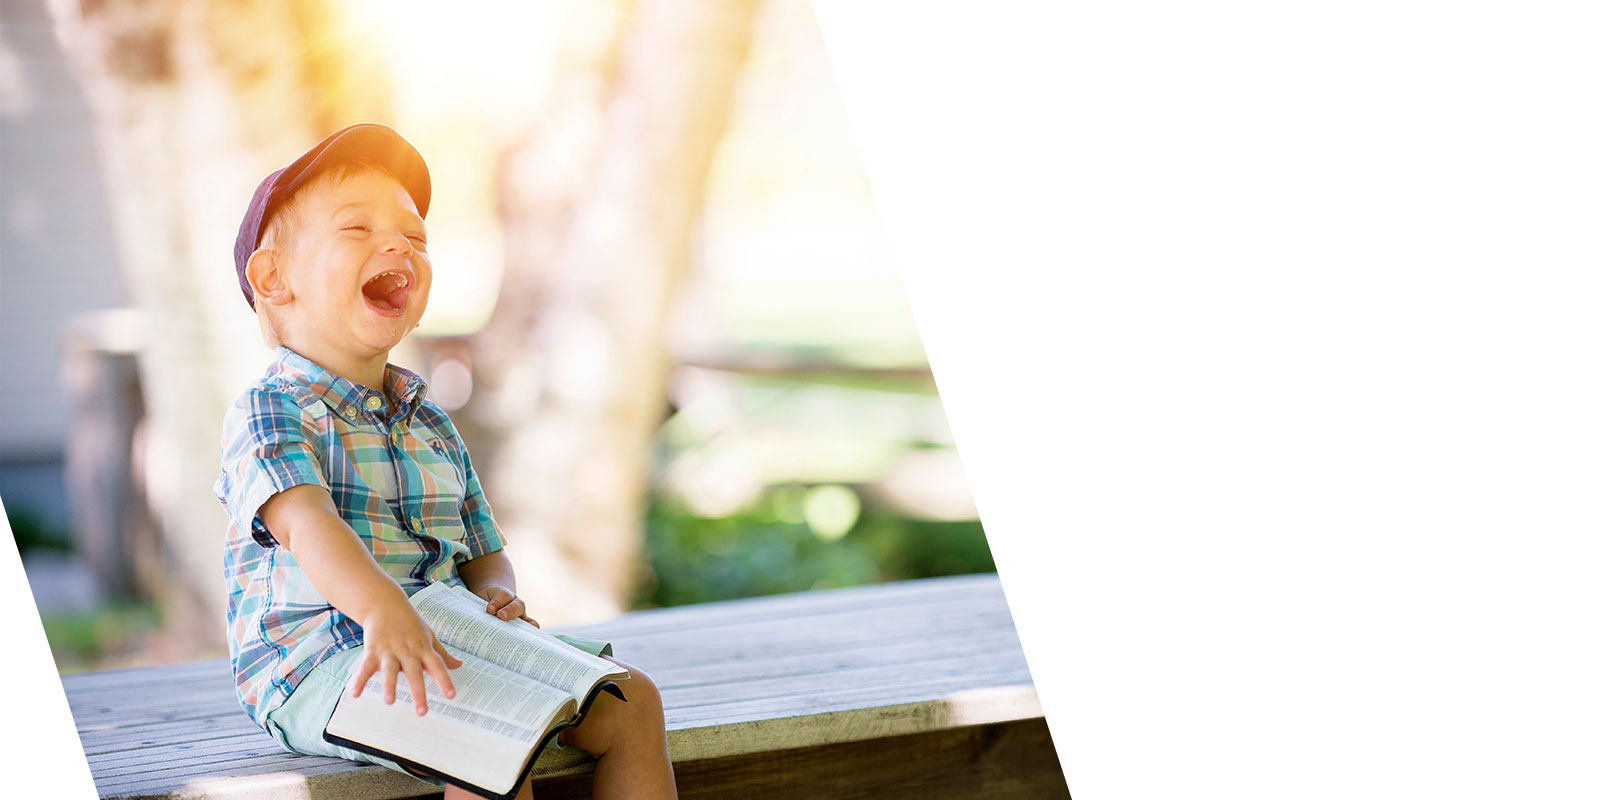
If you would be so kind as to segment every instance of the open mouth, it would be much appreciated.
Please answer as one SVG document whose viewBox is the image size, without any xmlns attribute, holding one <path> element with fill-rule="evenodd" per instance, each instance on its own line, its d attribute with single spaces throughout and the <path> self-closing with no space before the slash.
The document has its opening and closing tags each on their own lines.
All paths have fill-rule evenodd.
<svg viewBox="0 0 1600 800">
<path fill-rule="evenodd" d="M 362 293 L 370 306 L 385 316 L 399 316 L 403 311 L 410 292 L 410 279 L 403 273 L 388 271 L 375 276 L 362 286 Z"/>
</svg>

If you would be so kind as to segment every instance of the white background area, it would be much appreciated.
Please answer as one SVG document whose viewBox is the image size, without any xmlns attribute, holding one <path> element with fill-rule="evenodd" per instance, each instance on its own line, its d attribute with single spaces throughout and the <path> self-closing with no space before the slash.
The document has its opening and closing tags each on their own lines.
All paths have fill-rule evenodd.
<svg viewBox="0 0 1600 800">
<path fill-rule="evenodd" d="M 1593 7 L 1575 3 L 1128 3 L 962 5 L 825 2 L 814 6 L 1074 797 L 1593 797 L 1600 793 L 1596 642 L 1600 464 L 1600 103 L 1600 53 Z"/>
</svg>

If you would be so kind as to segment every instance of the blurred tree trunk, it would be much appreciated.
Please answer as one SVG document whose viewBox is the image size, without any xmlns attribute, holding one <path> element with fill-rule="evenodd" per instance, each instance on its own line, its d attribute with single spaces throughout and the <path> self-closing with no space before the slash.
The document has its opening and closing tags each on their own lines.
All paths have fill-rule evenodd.
<svg viewBox="0 0 1600 800">
<path fill-rule="evenodd" d="M 343 39 L 338 16 L 323 0 L 225 5 L 191 0 L 62 0 L 51 4 L 62 45 L 74 62 L 98 122 L 123 277 L 131 300 L 145 312 L 146 341 L 138 357 L 147 413 L 145 459 L 139 466 L 165 546 L 166 579 L 153 589 L 165 615 L 170 658 L 222 645 L 224 598 L 221 561 L 226 520 L 210 489 L 217 475 L 221 417 L 232 399 L 266 362 L 255 320 L 238 289 L 231 256 L 234 236 L 256 182 L 348 119 L 388 117 L 379 64 Z"/>
<path fill-rule="evenodd" d="M 504 166 L 502 214 L 508 238 L 506 274 L 492 320 L 472 345 L 475 390 L 462 420 L 519 577 L 519 587 L 537 618 L 572 623 L 621 611 L 638 573 L 652 440 L 667 410 L 668 353 L 665 338 L 667 316 L 690 261 L 689 247 L 716 147 L 725 128 L 758 7 L 756 0 L 731 0 L 687 4 L 642 0 L 599 55 L 567 65 L 550 114 L 527 146 L 509 156 Z"/>
</svg>

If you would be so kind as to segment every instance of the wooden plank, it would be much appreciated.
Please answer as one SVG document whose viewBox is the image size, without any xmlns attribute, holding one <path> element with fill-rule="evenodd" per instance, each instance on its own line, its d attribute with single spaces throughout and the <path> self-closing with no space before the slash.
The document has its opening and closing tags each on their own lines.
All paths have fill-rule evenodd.
<svg viewBox="0 0 1600 800">
<path fill-rule="evenodd" d="M 155 711 L 134 707 L 118 710 L 117 716 L 99 715 L 80 724 L 80 731 L 91 730 L 130 729 L 146 725 L 170 723 L 187 723 L 202 724 L 202 720 L 213 720 L 222 715 L 215 706 L 209 709 L 202 707 L 192 709 L 174 708 Z"/>
<path fill-rule="evenodd" d="M 241 712 L 178 722 L 135 727 L 80 732 L 79 736 L 86 752 L 90 754 L 131 747 L 146 746 L 174 741 L 192 741 L 210 737 L 233 735 L 254 731 L 267 735 Z"/>
<path fill-rule="evenodd" d="M 839 648 L 872 645 L 890 648 L 912 644 L 934 636 L 960 647 L 961 637 L 993 630 L 1004 630 L 1015 634 L 1008 617 L 997 615 L 992 617 L 951 621 L 941 624 L 932 620 L 908 621 L 880 629 L 861 626 L 835 625 L 814 631 L 789 631 L 783 636 L 773 636 L 771 623 L 729 624 L 719 639 L 695 639 L 683 634 L 666 646 L 615 637 L 609 638 L 617 648 L 617 657 L 646 669 L 655 666 L 686 663 L 705 664 L 752 656 L 785 653 L 814 653 L 823 648 Z"/>
<path fill-rule="evenodd" d="M 649 637 L 663 633 L 696 634 L 717 633 L 729 624 L 756 623 L 773 623 L 788 627 L 804 624 L 812 620 L 855 618 L 870 620 L 893 616 L 940 616 L 966 609 L 1006 611 L 1003 599 L 997 591 L 925 593 L 893 603 L 880 596 L 823 597 L 814 602 L 805 603 L 786 596 L 781 603 L 776 601 L 759 605 L 709 604 L 633 613 L 644 617 L 627 616 L 599 625 L 575 629 L 575 633 L 586 634 L 591 630 L 621 637 Z"/>
<path fill-rule="evenodd" d="M 951 644 L 928 636 L 906 645 L 889 647 L 869 642 L 836 647 L 831 646 L 800 653 L 758 653 L 737 659 L 703 664 L 676 664 L 647 669 L 648 674 L 665 690 L 792 675 L 799 673 L 829 671 L 886 664 L 915 665 L 923 660 L 953 654 Z M 963 651 L 993 654 L 997 657 L 1022 657 L 1014 631 L 989 630 L 976 633 L 963 641 Z"/>
<path fill-rule="evenodd" d="M 965 580 L 938 587 L 915 587 L 896 592 L 866 590 L 882 586 L 806 593 L 632 612 L 623 617 L 596 625 L 575 627 L 570 632 L 586 635 L 604 634 L 610 636 L 652 635 L 664 631 L 713 631 L 730 622 L 794 622 L 812 617 L 838 614 L 868 617 L 880 610 L 913 610 L 937 605 L 956 607 L 967 604 L 977 607 L 1005 608 L 1003 595 L 992 575 L 982 582 Z M 928 579 L 942 583 L 953 579 Z"/>
<path fill-rule="evenodd" d="M 192 781 L 171 797 L 175 800 L 209 800 L 226 797 L 230 800 L 282 800 L 289 798 L 384 800 L 424 797 L 441 798 L 442 794 L 431 784 L 380 766 L 358 765 L 341 761 L 336 767 L 320 768 L 299 773 L 270 774 L 244 779 L 235 778 L 207 779 Z"/>
<path fill-rule="evenodd" d="M 99 727 L 109 724 L 121 724 L 125 725 L 193 718 L 197 716 L 205 716 L 227 709 L 243 714 L 234 689 L 229 686 L 221 689 L 197 687 L 187 692 L 178 687 L 170 687 L 163 691 L 137 694 L 111 701 L 105 699 L 89 704 L 68 704 L 80 729 Z"/>
<path fill-rule="evenodd" d="M 669 746 L 675 760 L 692 760 L 860 741 L 926 732 L 965 725 L 1015 721 L 1041 716 L 1037 696 L 1030 685 L 990 690 L 982 699 L 954 697 L 875 706 L 869 705 L 780 718 L 765 717 L 756 712 L 730 721 L 706 719 L 697 725 L 669 725 Z"/>
<path fill-rule="evenodd" d="M 962 610 L 980 609 L 985 624 L 1009 624 L 1009 613 L 991 603 L 971 603 L 976 598 L 952 595 L 948 592 L 935 593 L 943 602 L 909 608 L 897 607 L 898 615 L 872 615 L 872 605 L 854 602 L 851 597 L 883 599 L 884 592 L 868 592 L 878 586 L 823 592 L 847 595 L 801 604 L 792 596 L 711 604 L 638 612 L 634 615 L 666 615 L 644 628 L 629 616 L 614 622 L 572 629 L 576 633 L 614 639 L 637 628 L 629 642 L 658 655 L 680 652 L 674 647 L 663 651 L 653 646 L 659 641 L 692 643 L 691 652 L 702 653 L 704 649 L 750 641 L 807 643 L 801 633 L 808 630 L 839 631 L 841 623 L 825 617 L 832 613 L 858 619 L 848 627 L 864 631 L 881 630 L 881 634 L 912 639 L 917 634 L 903 624 L 908 620 L 929 626 L 950 625 L 962 619 Z M 135 688 L 167 685 L 192 686 L 194 681 L 203 681 L 212 689 L 233 685 L 226 659 L 212 659 L 158 667 L 145 667 L 66 676 L 62 683 L 74 699 L 117 695 Z M 769 627 L 775 609 L 789 614 L 797 604 L 811 609 L 806 615 L 786 618 L 783 626 Z M 716 634 L 693 638 L 696 619 Z M 926 588 L 919 587 L 918 596 L 931 594 Z M 811 595 L 803 593 L 798 600 L 812 600 Z M 750 604 L 733 610 L 720 607 Z"/>
<path fill-rule="evenodd" d="M 228 658 L 213 658 L 161 665 L 133 667 L 91 672 L 76 673 L 62 676 L 63 688 L 70 693 L 88 691 L 105 687 L 113 688 L 146 685 L 151 682 L 162 683 L 181 682 L 214 674 L 229 675 Z"/>
<path fill-rule="evenodd" d="M 756 796 L 765 800 L 800 800 L 819 797 L 847 800 L 871 798 L 989 798 L 1025 800 L 1071 799 L 1044 720 L 1035 720 L 960 728 L 846 744 L 828 745 L 752 755 L 688 761 L 673 764 L 681 800 Z M 534 784 L 534 795 L 541 800 L 562 800 L 589 797 L 593 785 L 590 774 L 543 778 Z"/>
<path fill-rule="evenodd" d="M 776 719 L 813 714 L 849 711 L 903 703 L 945 703 L 956 697 L 983 690 L 1030 684 L 1027 670 L 1014 670 L 993 675 L 990 680 L 980 683 L 968 677 L 950 679 L 934 684 L 923 684 L 901 691 L 881 687 L 828 689 L 786 698 L 779 704 L 770 699 L 760 699 L 722 703 L 710 708 L 701 706 L 669 709 L 667 715 L 669 728 L 720 724 L 725 725 L 748 720 Z"/>
<path fill-rule="evenodd" d="M 322 758 L 290 757 L 295 760 L 251 765 L 236 771 L 192 776 L 179 783 L 161 779 L 96 786 L 102 797 L 129 800 L 149 798 L 171 798 L 175 800 L 276 800 L 319 797 L 368 800 L 383 800 L 438 795 L 438 790 L 433 785 L 379 766 L 361 765 L 340 759 Z"/>
<path fill-rule="evenodd" d="M 805 631 L 836 631 L 842 626 L 832 615 L 858 619 L 849 627 L 899 638 L 910 638 L 915 634 L 904 624 L 922 622 L 925 626 L 950 625 L 963 620 L 963 609 L 979 609 L 984 624 L 1009 624 L 1009 613 L 990 604 L 974 603 L 974 597 L 940 595 L 944 601 L 908 609 L 900 607 L 896 615 L 874 614 L 873 606 L 831 598 L 829 603 L 818 603 L 801 617 L 787 617 L 784 625 L 775 627 L 766 625 L 792 611 L 796 603 L 786 595 L 781 606 L 774 602 L 733 609 L 690 606 L 633 613 L 655 615 L 648 626 L 628 617 L 609 623 L 570 629 L 572 633 L 621 640 L 660 657 L 680 652 L 679 648 L 658 648 L 657 642 L 692 642 L 692 651 L 721 646 L 735 646 L 748 641 L 805 643 Z M 63 676 L 63 687 L 74 700 L 123 695 L 138 689 L 165 686 L 194 686 L 197 681 L 211 689 L 233 686 L 227 659 L 218 658 L 152 667 L 140 667 Z M 706 635 L 690 636 L 697 628 L 709 631 Z M 865 600 L 876 596 L 864 593 Z"/>
<path fill-rule="evenodd" d="M 285 753 L 280 755 L 254 758 L 237 764 L 195 769 L 174 769 L 161 772 L 96 780 L 96 784 L 103 797 L 134 795 L 151 792 L 161 787 L 171 790 L 199 780 L 229 777 L 248 777 L 277 772 L 308 771 L 329 767 L 347 767 L 349 762 L 329 757 L 299 756 Z"/>
<path fill-rule="evenodd" d="M 822 705 L 828 702 L 867 706 L 940 699 L 966 688 L 991 686 L 998 682 L 1016 682 L 1020 674 L 1026 681 L 1026 670 L 1015 665 L 991 666 L 964 656 L 926 664 L 923 673 L 910 680 L 902 675 L 904 665 L 892 664 L 868 670 L 844 671 L 840 674 L 816 674 L 797 679 L 778 679 L 754 686 L 751 691 L 730 694 L 727 687 L 697 687 L 691 690 L 663 693 L 670 727 L 685 727 L 706 719 L 729 719 L 739 715 L 773 718 L 793 717 L 820 711 L 841 710 L 842 706 Z M 148 762 L 165 763 L 181 757 L 185 763 L 203 763 L 196 757 L 196 743 L 215 747 L 218 741 L 230 742 L 232 748 L 279 752 L 276 744 L 265 734 L 252 726 L 245 732 L 224 738 L 216 735 L 188 736 L 175 741 L 130 743 L 112 751 L 119 757 L 95 758 L 108 750 L 97 747 L 90 757 L 95 774 L 118 775 L 126 764 L 140 770 Z"/>
<path fill-rule="evenodd" d="M 851 673 L 804 676 L 809 683 L 772 684 L 783 691 L 728 693 L 728 687 L 706 687 L 712 699 L 691 697 L 685 692 L 665 692 L 670 727 L 677 728 L 694 724 L 705 718 L 724 718 L 731 722 L 733 713 L 766 718 L 794 717 L 816 710 L 820 688 L 833 690 L 826 698 L 859 706 L 882 705 L 891 700 L 900 702 L 936 699 L 964 687 L 992 685 L 995 680 L 1016 680 L 1019 668 L 1015 664 L 985 671 L 968 656 L 927 662 L 915 677 L 908 680 L 900 674 L 905 665 L 891 662 L 858 677 L 875 676 L 879 682 L 870 685 L 863 679 L 840 680 Z M 166 764 L 180 759 L 189 764 L 209 763 L 218 759 L 199 759 L 200 754 L 230 750 L 253 753 L 276 753 L 281 752 L 265 733 L 248 724 L 233 736 L 221 737 L 214 732 L 177 732 L 172 740 L 144 740 L 85 747 L 96 775 L 112 776 L 142 769 L 149 763 Z M 770 746 L 745 737 L 752 746 Z M 727 696 L 725 701 L 718 702 L 719 695 Z M 929 684 L 938 678 L 936 687 Z"/>
<path fill-rule="evenodd" d="M 277 747 L 271 740 L 267 739 L 268 748 L 254 748 L 233 753 L 214 753 L 198 758 L 185 758 L 178 767 L 150 761 L 137 765 L 128 765 L 116 770 L 106 770 L 96 773 L 97 785 L 114 786 L 153 781 L 171 786 L 180 785 L 201 776 L 243 774 L 248 768 L 266 764 L 302 766 L 306 759 L 296 758 Z M 91 765 L 92 773 L 96 765 Z"/>
<path fill-rule="evenodd" d="M 748 698 L 776 696 L 768 687 L 782 687 L 789 694 L 821 679 L 833 685 L 858 684 L 888 676 L 897 681 L 915 682 L 922 675 L 943 675 L 970 663 L 1011 664 L 1024 663 L 1013 631 L 986 631 L 960 642 L 959 647 L 926 637 L 908 652 L 868 644 L 855 651 L 858 660 L 840 658 L 831 646 L 793 656 L 772 656 L 715 664 L 708 668 L 686 667 L 655 677 L 669 699 L 675 695 L 684 703 L 707 703 L 733 696 Z M 184 692 L 173 687 L 152 698 L 125 698 L 122 705 L 97 704 L 73 709 L 80 730 L 123 728 L 193 719 L 220 714 L 240 713 L 231 687 L 218 692 Z"/>
<path fill-rule="evenodd" d="M 825 630 L 826 640 L 797 636 L 794 631 L 768 625 L 741 630 L 719 647 L 681 637 L 672 650 L 647 650 L 638 654 L 627 653 L 628 658 L 662 682 L 662 669 L 691 668 L 725 676 L 713 680 L 730 680 L 746 668 L 759 669 L 758 661 L 798 655 L 821 658 L 837 652 L 896 652 L 905 647 L 923 649 L 945 638 L 956 640 L 942 646 L 968 648 L 999 647 L 1017 640 L 1007 617 L 990 615 L 943 623 L 923 618 L 919 624 L 891 620 L 881 623 L 885 630 L 835 625 Z M 138 706 L 144 716 L 166 712 L 163 702 L 175 700 L 188 707 L 215 700 L 219 708 L 237 708 L 236 694 L 224 661 L 219 663 L 222 673 L 205 679 L 161 682 L 147 681 L 135 686 L 100 687 L 90 691 L 75 691 L 69 695 L 69 704 L 80 723 L 116 713 L 119 708 Z"/>
<path fill-rule="evenodd" d="M 161 667 L 142 668 L 149 674 L 141 675 L 142 680 L 113 685 L 102 685 L 84 688 L 64 686 L 73 704 L 86 705 L 98 702 L 109 702 L 130 696 L 142 696 L 148 693 L 187 689 L 215 692 L 232 691 L 235 685 L 229 664 L 226 660 L 214 660 L 207 662 L 211 668 L 205 673 L 180 674 L 167 672 Z"/>
<path fill-rule="evenodd" d="M 937 578 L 722 601 L 700 604 L 634 611 L 613 620 L 570 628 L 570 632 L 585 635 L 602 630 L 615 635 L 678 629 L 714 628 L 729 619 L 783 621 L 830 613 L 866 612 L 881 608 L 914 608 L 924 603 L 951 600 L 991 604 L 1005 600 L 993 573 Z"/>
<path fill-rule="evenodd" d="M 96 720 L 90 724 L 79 724 L 80 737 L 97 735 L 124 730 L 136 732 L 138 728 L 161 727 L 170 727 L 175 723 L 186 723 L 194 725 L 213 725 L 235 715 L 248 722 L 248 718 L 238 707 L 217 704 L 205 706 L 196 706 L 193 715 L 184 715 L 184 719 L 147 721 L 135 725 L 109 716 Z M 137 704 L 131 704 L 126 707 L 127 713 L 137 713 L 138 709 Z"/>
<path fill-rule="evenodd" d="M 1012 628 L 985 625 L 969 632 L 944 631 L 958 639 L 952 642 L 928 635 L 934 631 L 920 631 L 905 644 L 889 644 L 873 639 L 832 643 L 819 647 L 812 643 L 777 648 L 754 647 L 710 661 L 686 657 L 671 663 L 659 662 L 647 670 L 663 688 L 765 678 L 806 672 L 894 662 L 915 663 L 924 658 L 954 651 L 1010 653 L 1020 658 L 1020 645 Z M 71 706 L 81 728 L 98 727 L 117 720 L 116 715 L 130 709 L 135 717 L 159 716 L 180 708 L 191 711 L 197 708 L 224 713 L 240 712 L 230 680 L 151 687 L 134 694 L 101 689 L 90 696 L 72 696 Z"/>
<path fill-rule="evenodd" d="M 92 768 L 98 774 L 124 774 L 133 772 L 138 767 L 149 764 L 198 763 L 214 754 L 229 754 L 242 758 L 257 754 L 268 754 L 282 750 L 267 733 L 252 728 L 250 732 L 229 736 L 207 738 L 194 741 L 178 742 L 156 746 L 132 748 L 96 754 L 88 757 Z"/>
<path fill-rule="evenodd" d="M 104 689 L 89 697 L 73 696 L 72 705 L 80 730 L 135 726 L 195 718 L 213 713 L 234 713 L 239 710 L 230 681 L 221 680 L 202 685 L 173 685 L 137 692 L 120 693 Z M 740 639 L 742 650 L 717 658 L 697 660 L 687 657 L 698 650 L 693 646 L 683 653 L 684 661 L 695 665 L 671 673 L 675 676 L 698 673 L 708 677 L 704 682 L 734 680 L 743 675 L 761 675 L 757 667 L 778 665 L 790 654 L 819 659 L 840 651 L 894 653 L 895 648 L 870 631 L 835 629 L 831 643 L 787 641 L 770 637 L 763 642 L 756 633 Z M 935 646 L 973 650 L 1005 648 L 1020 655 L 1020 647 L 1010 626 L 1001 627 L 986 622 L 965 636 L 958 636 L 955 642 L 942 644 L 928 635 L 937 632 L 947 635 L 958 633 L 931 627 L 926 631 L 911 629 L 913 643 L 920 649 Z M 788 663 L 780 675 L 825 668 L 822 664 L 810 665 L 798 660 Z M 676 679 L 663 679 L 661 671 L 651 670 L 663 687 L 672 687 Z M 908 660 L 920 654 L 907 653 Z"/>
<path fill-rule="evenodd" d="M 622 658 L 647 670 L 661 687 L 668 717 L 669 743 L 676 760 L 700 761 L 920 735 L 957 726 L 1002 724 L 1041 716 L 998 580 L 986 574 L 646 611 L 571 631 L 616 642 Z M 336 787 L 362 798 L 413 796 L 431 786 L 383 769 L 335 759 L 296 756 L 283 751 L 239 710 L 226 658 L 63 678 L 98 785 L 108 797 L 162 796 L 242 799 Z M 570 749 L 540 760 L 538 774 L 551 777 L 592 771 L 592 760 Z"/>
<path fill-rule="evenodd" d="M 780 719 L 759 718 L 736 724 L 715 723 L 692 729 L 677 728 L 669 732 L 669 746 L 676 761 L 690 761 L 867 741 L 967 726 L 1038 718 L 1037 696 L 1030 685 L 991 691 L 987 697 L 903 704 Z M 250 800 L 281 795 L 260 794 L 264 785 L 281 792 L 289 783 L 288 772 L 303 772 L 308 775 L 329 775 L 342 770 L 387 771 L 336 759 L 298 756 L 280 752 L 241 763 L 218 762 L 197 767 L 185 766 L 103 778 L 97 774 L 97 785 L 105 797 L 137 796 L 163 786 L 170 788 L 205 786 L 208 794 L 173 794 L 177 797 L 207 797 L 211 800 Z M 592 762 L 576 751 L 567 751 L 558 759 L 542 759 L 535 773 L 543 778 L 591 772 Z M 264 784 L 259 777 L 265 773 L 274 777 Z M 415 782 L 424 790 L 432 788 Z"/>
<path fill-rule="evenodd" d="M 693 709 L 713 713 L 734 704 L 759 703 L 778 713 L 787 708 L 798 707 L 801 698 L 812 698 L 826 692 L 848 689 L 870 696 L 876 692 L 886 697 L 892 694 L 919 694 L 929 699 L 941 696 L 951 681 L 970 687 L 990 685 L 1000 677 L 1028 673 L 1025 664 L 1003 659 L 995 659 L 986 653 L 928 660 L 914 669 L 905 664 L 890 664 L 748 681 L 737 685 L 699 686 L 662 691 L 663 703 L 670 713 L 682 709 Z"/>
</svg>

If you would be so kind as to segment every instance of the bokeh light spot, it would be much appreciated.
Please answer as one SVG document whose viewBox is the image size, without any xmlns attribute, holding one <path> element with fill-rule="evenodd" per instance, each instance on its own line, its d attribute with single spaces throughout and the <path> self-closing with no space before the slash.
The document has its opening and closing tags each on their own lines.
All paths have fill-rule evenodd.
<svg viewBox="0 0 1600 800">
<path fill-rule="evenodd" d="M 473 385 L 470 369 L 458 359 L 446 359 L 436 365 L 428 382 L 428 397 L 447 411 L 454 411 L 464 406 L 471 396 Z"/>
<path fill-rule="evenodd" d="M 823 485 L 813 489 L 807 494 L 804 504 L 804 516 L 809 526 L 818 537 L 830 541 L 839 539 L 852 529 L 860 515 L 860 501 L 856 494 L 848 487 L 837 485 Z"/>
</svg>

